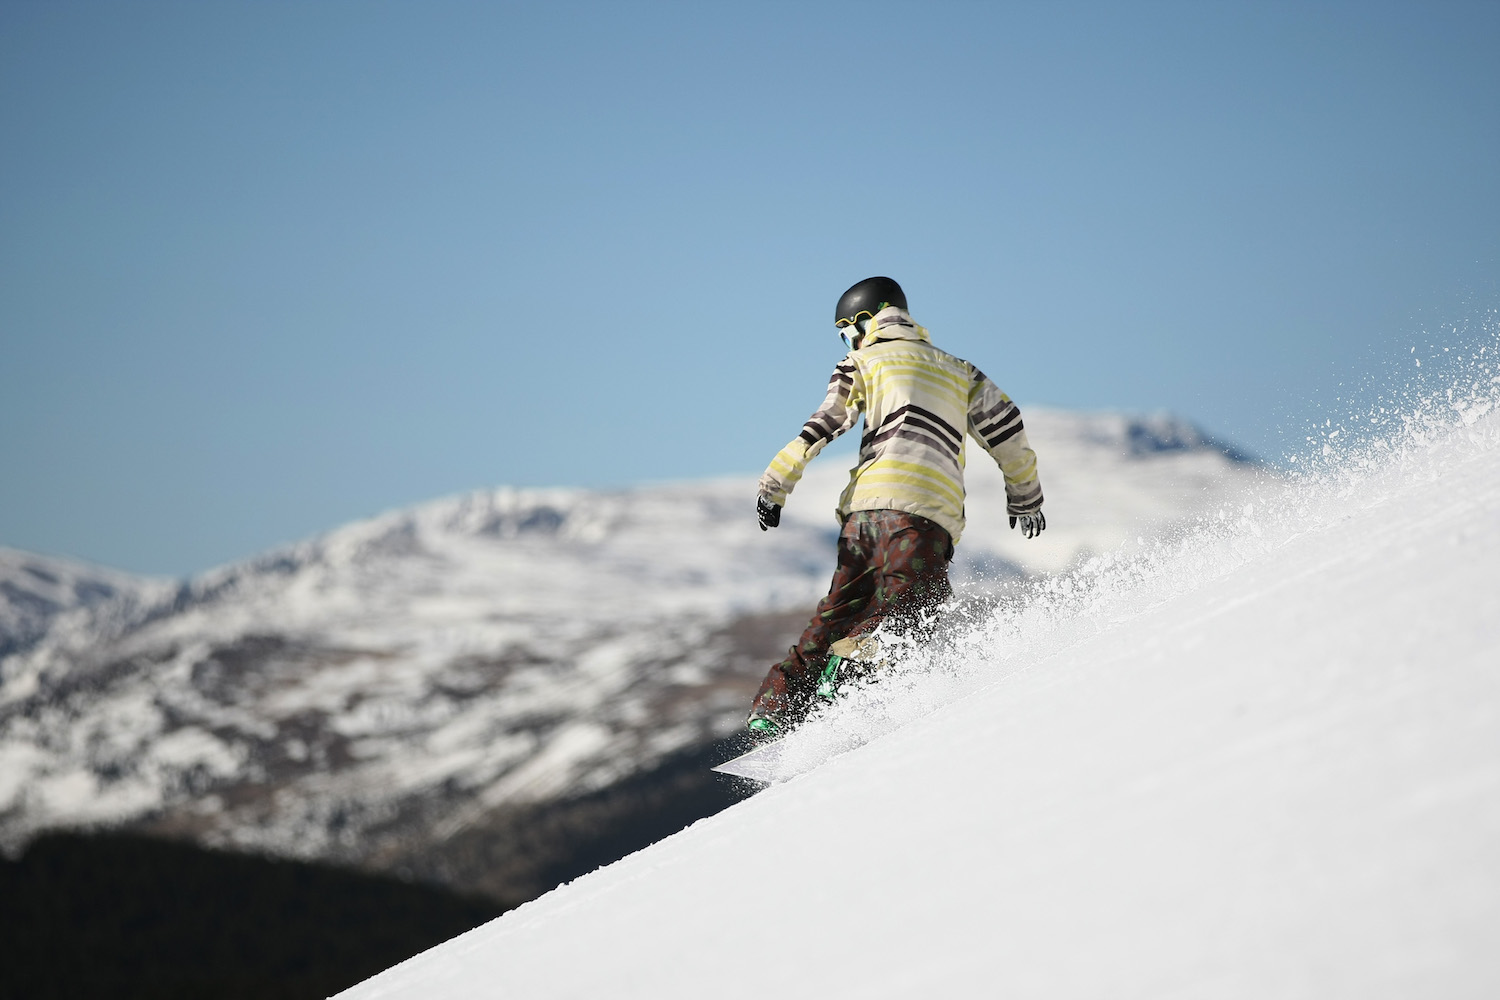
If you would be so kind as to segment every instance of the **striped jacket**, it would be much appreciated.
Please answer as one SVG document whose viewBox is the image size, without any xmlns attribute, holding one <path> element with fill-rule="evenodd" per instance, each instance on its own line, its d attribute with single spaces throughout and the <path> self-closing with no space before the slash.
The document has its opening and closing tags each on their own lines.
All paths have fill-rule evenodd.
<svg viewBox="0 0 1500 1000">
<path fill-rule="evenodd" d="M 760 480 L 760 494 L 783 505 L 811 459 L 831 441 L 852 427 L 861 412 L 866 420 L 858 461 L 842 494 L 837 513 L 841 521 L 856 510 L 892 509 L 920 515 L 943 526 L 956 544 L 964 527 L 965 430 L 982 444 L 999 465 L 1005 477 L 1009 514 L 1035 513 L 1043 502 L 1036 464 L 1017 406 L 973 365 L 933 347 L 927 330 L 916 324 L 904 310 L 888 306 L 870 321 L 864 340 L 835 367 L 824 402 L 803 427 L 800 435 L 779 452 Z"/>
</svg>

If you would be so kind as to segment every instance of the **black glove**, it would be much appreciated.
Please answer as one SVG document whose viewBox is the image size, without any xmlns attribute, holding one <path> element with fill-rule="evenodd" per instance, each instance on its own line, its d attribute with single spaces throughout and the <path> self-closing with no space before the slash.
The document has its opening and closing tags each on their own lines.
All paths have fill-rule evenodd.
<svg viewBox="0 0 1500 1000">
<path fill-rule="evenodd" d="M 779 526 L 782 507 L 763 496 L 758 496 L 756 510 L 760 526 L 762 531 Z"/>
<path fill-rule="evenodd" d="M 1039 510 L 1034 513 L 1021 515 L 1010 515 L 1009 520 L 1009 526 L 1014 530 L 1019 520 L 1023 536 L 1028 539 L 1036 538 L 1046 528 L 1046 520 L 1044 514 Z"/>
</svg>

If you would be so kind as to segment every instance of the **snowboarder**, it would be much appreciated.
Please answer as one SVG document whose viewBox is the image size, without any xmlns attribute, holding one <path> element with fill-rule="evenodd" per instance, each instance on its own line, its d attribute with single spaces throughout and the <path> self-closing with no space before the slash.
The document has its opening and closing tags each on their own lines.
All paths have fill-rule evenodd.
<svg viewBox="0 0 1500 1000">
<path fill-rule="evenodd" d="M 796 438 L 778 453 L 760 480 L 756 513 L 762 530 L 778 527 L 782 508 L 812 457 L 864 415 L 865 426 L 857 462 L 836 510 L 842 525 L 832 586 L 796 645 L 767 673 L 746 720 L 752 736 L 769 739 L 801 721 L 812 707 L 819 679 L 832 654 L 857 663 L 878 658 L 878 645 L 870 636 L 886 619 L 897 632 L 910 627 L 920 614 L 949 598 L 948 565 L 964 525 L 964 431 L 978 440 L 998 463 L 1005 477 L 1010 526 L 1032 539 L 1046 528 L 1036 464 L 1016 405 L 973 365 L 933 347 L 927 330 L 913 322 L 901 287 L 889 277 L 871 277 L 850 287 L 836 303 L 836 327 L 850 350 L 833 372 L 824 401 Z"/>
</svg>

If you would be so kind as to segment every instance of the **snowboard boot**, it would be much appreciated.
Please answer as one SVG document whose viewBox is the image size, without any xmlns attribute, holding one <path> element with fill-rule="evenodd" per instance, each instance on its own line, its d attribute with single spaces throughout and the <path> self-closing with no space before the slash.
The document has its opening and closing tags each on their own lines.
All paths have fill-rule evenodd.
<svg viewBox="0 0 1500 1000">
<path fill-rule="evenodd" d="M 759 709 L 754 709 L 747 719 L 746 726 L 753 742 L 760 743 L 776 739 L 782 734 L 784 727 L 774 716 Z"/>
<path fill-rule="evenodd" d="M 746 727 L 753 741 L 764 742 L 783 736 L 794 726 L 793 700 L 788 693 L 777 689 L 785 684 L 777 684 L 768 677 L 768 683 L 757 696 L 746 719 Z M 774 680 L 783 680 L 778 677 Z"/>
</svg>

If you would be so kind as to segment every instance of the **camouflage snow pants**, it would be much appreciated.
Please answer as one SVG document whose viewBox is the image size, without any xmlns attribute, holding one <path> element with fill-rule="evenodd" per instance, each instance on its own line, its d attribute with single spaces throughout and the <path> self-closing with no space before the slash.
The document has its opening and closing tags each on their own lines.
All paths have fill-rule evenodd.
<svg viewBox="0 0 1500 1000">
<path fill-rule="evenodd" d="M 854 511 L 845 521 L 838 541 L 837 564 L 829 592 L 820 602 L 810 624 L 784 660 L 771 668 L 760 688 L 751 710 L 786 718 L 800 716 L 810 704 L 818 676 L 826 661 L 828 645 L 844 637 L 868 635 L 889 617 L 899 628 L 899 619 L 942 602 L 951 594 L 947 571 L 954 549 L 946 529 L 923 517 L 895 510 Z"/>
</svg>

